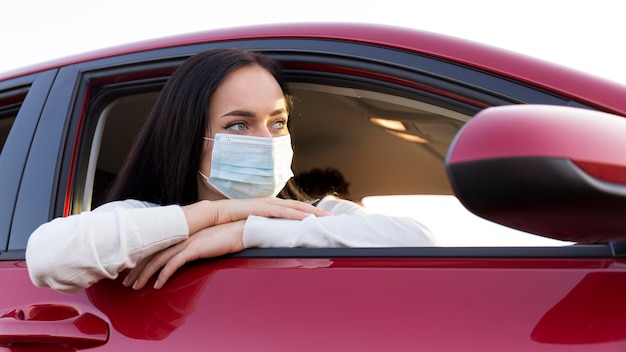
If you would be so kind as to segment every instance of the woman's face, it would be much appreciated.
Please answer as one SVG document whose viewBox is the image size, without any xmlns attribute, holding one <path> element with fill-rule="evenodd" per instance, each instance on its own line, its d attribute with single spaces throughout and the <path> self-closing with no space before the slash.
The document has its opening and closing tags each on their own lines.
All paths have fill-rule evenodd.
<svg viewBox="0 0 626 352">
<path fill-rule="evenodd" d="M 209 124 L 204 136 L 214 138 L 216 133 L 223 133 L 263 137 L 276 137 L 289 134 L 287 127 L 288 114 L 286 99 L 279 85 L 272 75 L 266 69 L 256 66 L 248 66 L 236 70 L 227 75 L 224 80 L 213 94 L 208 106 Z M 213 188 L 202 176 L 198 174 L 198 190 L 200 199 L 217 200 L 226 197 Z M 213 142 L 205 139 L 200 164 L 200 171 L 206 175 L 210 175 Z"/>
</svg>

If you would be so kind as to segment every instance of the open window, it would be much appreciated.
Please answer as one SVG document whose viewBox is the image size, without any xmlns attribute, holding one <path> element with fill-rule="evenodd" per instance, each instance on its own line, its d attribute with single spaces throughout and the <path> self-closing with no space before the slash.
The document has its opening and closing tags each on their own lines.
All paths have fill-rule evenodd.
<svg viewBox="0 0 626 352">
<path fill-rule="evenodd" d="M 373 211 L 393 215 L 414 217 L 436 232 L 441 246 L 538 246 L 567 244 L 519 232 L 478 218 L 465 210 L 454 196 L 444 169 L 444 159 L 454 137 L 463 124 L 471 118 L 471 114 L 440 105 L 386 89 L 376 90 L 342 84 L 328 84 L 295 81 L 289 84 L 294 106 L 291 116 L 291 130 L 295 153 L 293 167 L 296 178 L 302 184 L 307 176 L 314 181 L 315 191 L 336 192 L 344 197 L 362 204 Z M 116 176 L 137 134 L 158 96 L 159 91 L 135 89 L 126 94 L 117 94 L 99 109 L 88 163 L 83 200 L 84 209 L 91 209 L 101 204 L 109 186 Z"/>
<path fill-rule="evenodd" d="M 344 196 L 362 204 L 371 211 L 390 215 L 412 217 L 429 227 L 437 237 L 438 245 L 450 247 L 537 246 L 557 246 L 571 244 L 514 230 L 479 218 L 465 209 L 453 194 L 444 169 L 444 160 L 453 139 L 459 130 L 473 115 L 423 100 L 385 92 L 319 84 L 293 83 L 290 90 L 296 100 L 292 117 L 292 133 L 295 146 L 294 171 L 296 178 L 313 170 L 317 171 L 316 177 L 320 183 L 337 179 L 331 174 L 323 174 L 328 168 L 340 172 L 348 187 Z M 328 184 L 316 188 L 332 191 L 342 185 Z"/>
<path fill-rule="evenodd" d="M 295 82 L 290 85 L 290 92 L 294 99 L 294 109 L 291 116 L 291 130 L 295 152 L 293 168 L 297 177 L 316 169 L 324 171 L 331 169 L 340 173 L 348 186 L 345 197 L 358 202 L 367 196 L 398 194 L 452 194 L 446 178 L 443 162 L 447 148 L 460 127 L 470 116 L 419 101 L 381 92 L 328 85 Z M 158 92 L 141 92 L 117 97 L 104 106 L 99 112 L 92 142 L 83 201 L 86 210 L 101 204 L 108 187 L 119 171 L 135 137 L 158 96 Z M 319 186 L 328 191 L 333 191 L 337 185 L 329 184 Z"/>
<path fill-rule="evenodd" d="M 344 197 L 364 205 L 372 211 L 392 215 L 413 217 L 434 231 L 442 247 L 470 247 L 561 246 L 570 244 L 524 233 L 481 219 L 468 212 L 454 196 L 445 171 L 444 160 L 453 139 L 462 126 L 481 110 L 491 106 L 522 103 L 569 104 L 567 100 L 516 82 L 430 58 L 401 52 L 367 47 L 367 55 L 359 59 L 339 54 L 320 55 L 307 52 L 271 52 L 274 57 L 283 63 L 293 101 L 290 126 L 294 148 L 293 172 L 301 185 L 307 177 L 316 184 L 306 191 L 336 192 Z M 149 73 L 131 74 L 141 79 L 102 85 L 93 89 L 93 101 L 89 107 L 85 131 L 93 131 L 93 138 L 88 137 L 83 141 L 89 153 L 80 157 L 79 167 L 85 179 L 77 176 L 72 201 L 71 213 L 92 209 L 101 204 L 109 186 L 116 176 L 140 127 L 147 116 L 168 76 L 184 58 L 180 57 Z M 346 51 L 355 49 L 344 43 Z"/>
<path fill-rule="evenodd" d="M 147 92 L 127 95 L 116 98 L 112 101 L 100 112 L 91 148 L 83 204 L 86 209 L 92 209 L 103 203 L 109 187 L 114 180 L 131 148 L 134 139 L 144 122 L 158 96 L 158 92 Z"/>
</svg>

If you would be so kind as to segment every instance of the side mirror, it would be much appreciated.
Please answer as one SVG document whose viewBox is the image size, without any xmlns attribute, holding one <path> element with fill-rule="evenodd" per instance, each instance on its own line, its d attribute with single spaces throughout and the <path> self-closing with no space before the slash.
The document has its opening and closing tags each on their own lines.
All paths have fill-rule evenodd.
<svg viewBox="0 0 626 352">
<path fill-rule="evenodd" d="M 594 243 L 626 240 L 626 118 L 586 109 L 543 105 L 514 105 L 485 109 L 466 123 L 454 139 L 446 158 L 446 170 L 454 192 L 465 207 L 478 216 L 515 229 L 557 239 L 582 243 Z"/>
</svg>

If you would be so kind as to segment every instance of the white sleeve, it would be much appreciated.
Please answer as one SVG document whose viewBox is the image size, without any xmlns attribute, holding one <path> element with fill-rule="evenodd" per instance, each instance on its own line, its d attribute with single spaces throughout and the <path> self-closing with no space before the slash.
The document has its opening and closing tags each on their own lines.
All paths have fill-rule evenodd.
<svg viewBox="0 0 626 352">
<path fill-rule="evenodd" d="M 160 206 L 150 203 L 132 200 L 108 203 L 92 211 L 53 220 L 41 226 L 30 235 L 26 251 L 26 260 L 30 277 L 34 284 L 41 287 L 49 287 L 62 292 L 75 292 L 88 287 L 103 278 L 115 279 L 122 270 L 134 267 L 141 259 L 187 238 L 189 229 L 182 208 L 176 205 Z"/>
<path fill-rule="evenodd" d="M 268 218 L 256 216 L 248 216 L 244 230 L 243 240 L 245 248 L 257 247 L 268 248 L 293 247 L 390 247 L 433 246 L 432 234 L 427 228 L 413 219 L 400 217 L 392 217 L 379 214 L 369 214 L 366 209 L 354 203 L 332 197 L 326 197 L 317 206 L 328 211 L 334 216 L 318 217 L 310 216 L 301 221 L 295 220 Z"/>
</svg>

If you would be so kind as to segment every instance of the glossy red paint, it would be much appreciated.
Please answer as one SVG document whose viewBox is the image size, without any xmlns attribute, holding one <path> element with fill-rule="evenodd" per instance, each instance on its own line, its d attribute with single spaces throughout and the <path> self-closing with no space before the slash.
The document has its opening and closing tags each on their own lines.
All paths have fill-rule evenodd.
<svg viewBox="0 0 626 352">
<path fill-rule="evenodd" d="M 626 183 L 624 176 L 626 172 L 626 139 L 623 134 L 626 129 L 626 119 L 609 114 L 583 109 L 569 109 L 564 113 L 563 108 L 551 106 L 519 105 L 483 110 L 472 119 L 471 123 L 466 124 L 462 130 L 463 138 L 459 138 L 455 141 L 453 151 L 448 157 L 448 162 L 452 164 L 502 158 L 526 157 L 565 158 L 571 160 L 593 175 L 607 181 Z"/>
<path fill-rule="evenodd" d="M 108 339 L 108 324 L 100 318 L 90 313 L 81 314 L 72 307 L 46 304 L 47 305 L 37 305 L 29 307 L 27 315 L 18 309 L 18 314 L 6 314 L 0 317 L 0 346 L 10 347 L 23 344 L 64 345 L 79 349 L 91 348 L 105 344 Z"/>
<path fill-rule="evenodd" d="M 51 68 L 122 54 L 197 43 L 260 38 L 315 38 L 335 40 L 344 40 L 385 46 L 425 54 L 497 74 L 534 85 L 549 91 L 555 91 L 562 95 L 577 99 L 605 111 L 626 116 L 626 101 L 623 97 L 624 86 L 614 82 L 585 74 L 581 72 L 512 52 L 470 41 L 424 31 L 390 26 L 366 24 L 315 23 L 307 24 L 286 24 L 254 26 L 214 30 L 128 44 L 52 61 L 31 67 L 0 74 L 0 80 L 40 71 Z"/>
<path fill-rule="evenodd" d="M 47 289 L 35 288 L 30 281 L 24 261 L 0 261 L 0 270 L 3 278 L 2 297 L 3 305 L 0 309 L 0 351 L 61 351 L 76 350 L 68 346 L 73 346 L 77 348 L 90 348 L 105 344 L 108 340 L 109 325 L 105 316 L 90 304 L 84 294 L 71 295 L 63 294 Z M 7 306 L 7 302 L 11 302 L 12 306 Z"/>
<path fill-rule="evenodd" d="M 574 164 L 584 171 L 588 174 L 594 177 L 605 181 L 622 184 L 626 185 L 626 165 L 617 165 L 601 163 L 597 163 L 585 161 L 574 161 Z"/>
<path fill-rule="evenodd" d="M 238 351 L 254 350 L 263 345 L 274 351 L 351 350 L 367 351 L 460 350 L 555 351 L 564 349 L 597 351 L 626 348 L 626 307 L 621 303 L 626 291 L 626 262 L 613 260 L 413 259 L 223 259 L 197 262 L 180 271 L 160 292 L 149 288 L 133 291 L 121 285 L 121 281 L 102 281 L 83 293 L 65 296 L 63 300 L 82 302 L 86 298 L 110 319 L 111 337 L 104 347 L 108 350 L 149 349 L 156 352 L 193 348 L 201 338 L 206 349 Z M 180 341 L 190 341 L 189 347 L 179 345 Z M 19 270 L 18 276 L 26 276 L 26 270 Z M 388 296 L 389 292 L 395 292 L 393 299 Z"/>
</svg>

